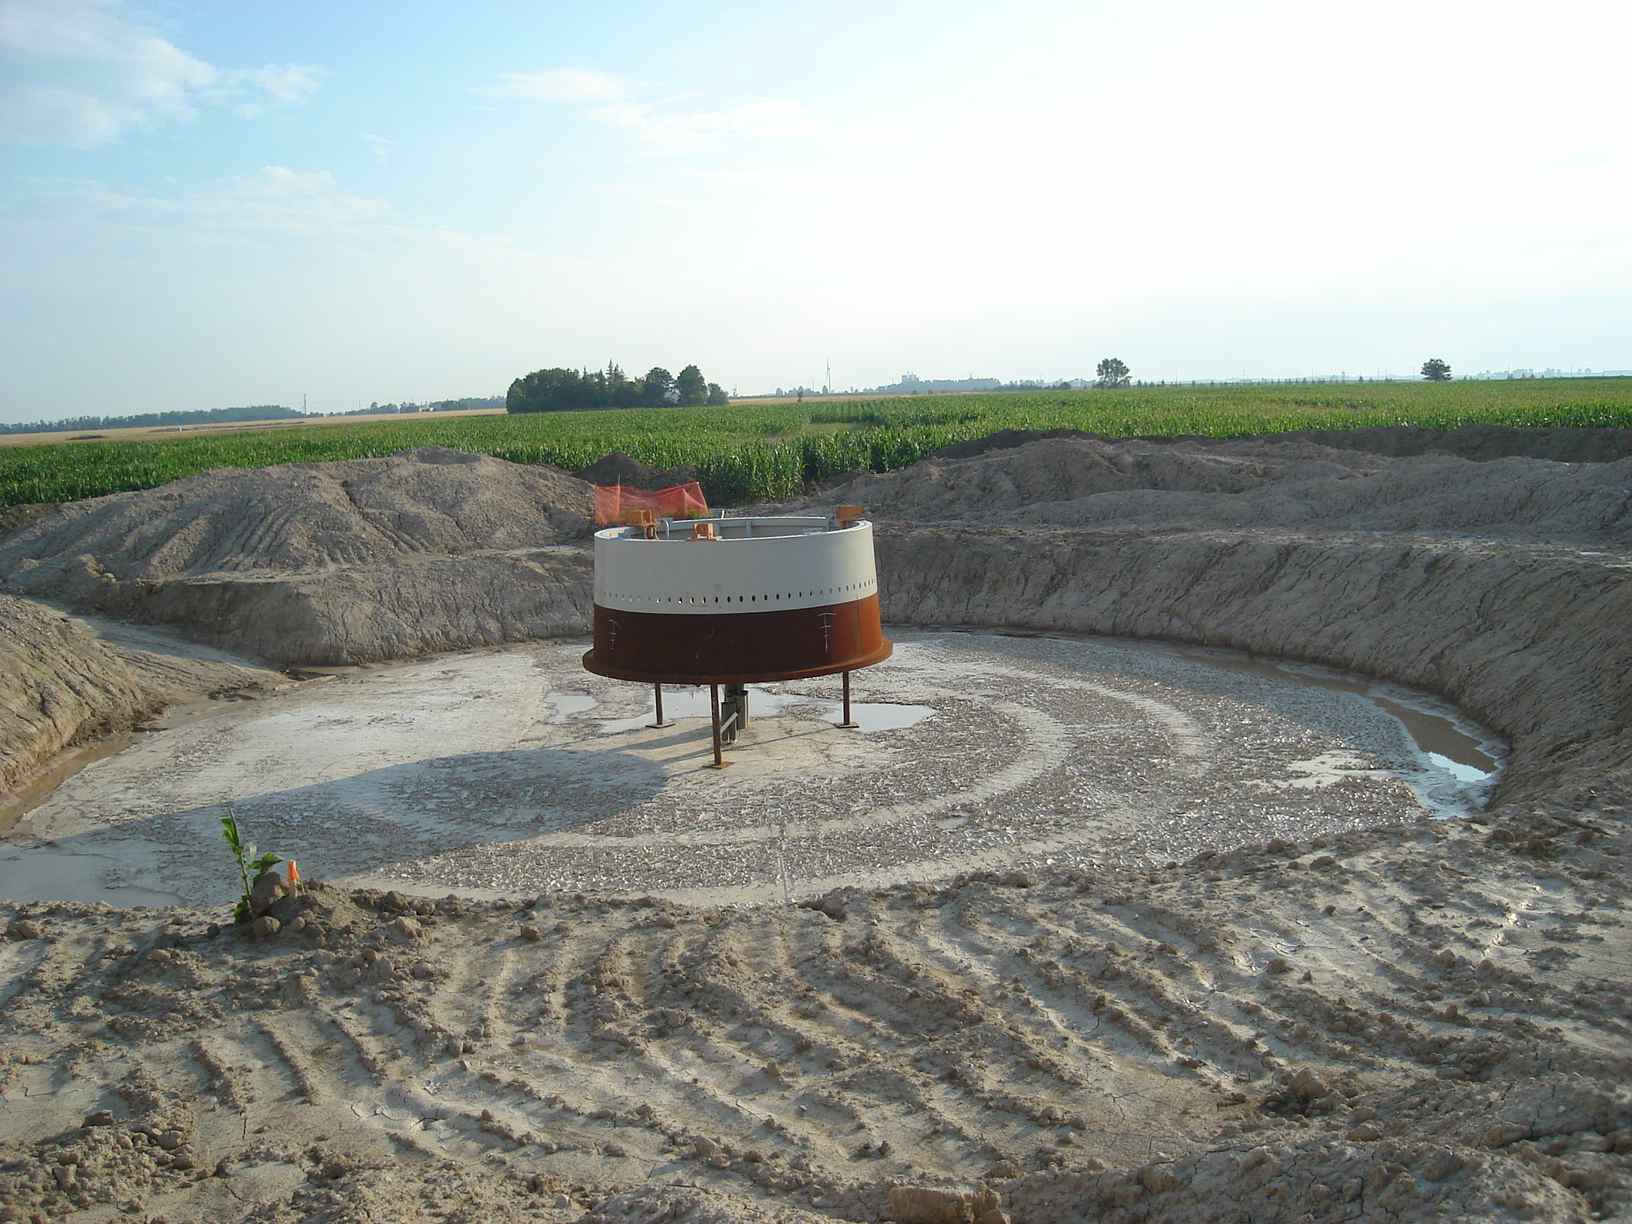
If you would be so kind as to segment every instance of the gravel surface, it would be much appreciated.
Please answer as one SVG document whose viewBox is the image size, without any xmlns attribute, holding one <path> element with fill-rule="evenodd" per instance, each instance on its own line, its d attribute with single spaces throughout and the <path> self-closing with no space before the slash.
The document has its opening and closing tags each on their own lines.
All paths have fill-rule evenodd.
<svg viewBox="0 0 1632 1224">
<path fill-rule="evenodd" d="M 15 895 L 93 900 L 132 886 L 223 902 L 233 888 L 214 850 L 219 818 L 230 806 L 249 835 L 324 877 L 437 893 L 638 892 L 757 903 L 782 900 L 843 884 L 941 878 L 978 867 L 1145 867 L 1279 838 L 1306 839 L 1420 820 L 1423 756 L 1400 722 L 1359 692 L 1334 691 L 1298 674 L 1126 643 L 961 633 L 900 634 L 896 658 L 855 678 L 863 730 L 841 731 L 830 720 L 840 687 L 834 678 L 767 687 L 725 772 L 710 769 L 707 719 L 682 716 L 667 730 L 640 726 L 645 692 L 582 672 L 578 644 L 554 643 L 439 658 L 344 676 L 260 702 L 239 703 L 156 733 L 73 778 L 27 819 L 27 841 L 0 858 L 0 886 Z M 866 725 L 898 707 L 917 708 L 913 726 L 881 730 Z M 1478 805 L 1482 790 L 1458 791 L 1464 811 Z"/>
</svg>

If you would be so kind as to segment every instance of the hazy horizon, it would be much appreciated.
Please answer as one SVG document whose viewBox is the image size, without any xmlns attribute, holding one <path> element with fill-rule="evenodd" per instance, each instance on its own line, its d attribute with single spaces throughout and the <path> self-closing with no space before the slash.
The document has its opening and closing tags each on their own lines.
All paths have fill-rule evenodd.
<svg viewBox="0 0 1632 1224">
<path fill-rule="evenodd" d="M 720 5 L 702 14 L 637 3 L 561 12 L 464 12 L 424 3 L 380 9 L 0 0 L 0 207 L 5 219 L 3 422 L 278 403 L 319 411 L 490 394 L 532 368 L 700 364 L 707 377 L 748 395 L 796 385 L 879 386 L 901 377 L 1085 378 L 1109 354 L 1150 380 L 1411 372 L 1434 355 L 1463 372 L 1632 367 L 1632 153 L 1621 133 L 1619 82 L 1632 9 L 1577 0 L 1549 6 L 1383 3 L 1352 12 L 1288 3 L 838 5 L 796 14 Z"/>
</svg>

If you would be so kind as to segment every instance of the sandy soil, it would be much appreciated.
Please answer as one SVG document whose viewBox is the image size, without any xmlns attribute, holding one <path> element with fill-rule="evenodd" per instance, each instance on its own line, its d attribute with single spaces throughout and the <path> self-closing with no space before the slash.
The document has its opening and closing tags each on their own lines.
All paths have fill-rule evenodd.
<svg viewBox="0 0 1632 1224">
<path fill-rule="evenodd" d="M 1632 1214 L 1632 1021 L 1628 1015 L 1628 804 L 1632 781 L 1632 461 L 1485 460 L 1295 443 L 1115 444 L 1052 439 L 942 460 L 828 494 L 873 508 L 890 620 L 1153 637 L 1324 663 L 1446 694 L 1514 743 L 1494 804 L 1478 816 L 1285 836 L 1160 862 L 1005 868 L 738 909 L 564 890 L 488 903 L 317 887 L 275 903 L 262 939 L 228 927 L 224 909 L 121 909 L 51 902 L 0 904 L 0 1217 L 293 1220 L 1111 1220 L 1602 1219 Z M 559 621 L 582 615 L 588 571 L 569 532 L 528 535 L 552 493 L 498 463 L 440 503 L 438 486 L 476 474 L 424 455 L 376 463 L 398 519 L 312 468 L 268 504 L 335 507 L 333 539 L 296 575 L 259 561 L 300 526 L 229 537 L 233 485 L 221 479 L 218 519 L 189 506 L 189 483 L 51 512 L 0 543 L 7 592 L 173 623 L 198 638 L 274 659 L 385 657 L 523 638 L 548 586 Z M 36 687 L 68 664 L 28 599 L 0 608 Z M 518 571 L 483 585 L 495 546 L 456 507 L 489 495 Z M 86 710 L 123 709 L 98 667 Z M 536 515 L 502 513 L 506 489 L 535 498 Z M 297 654 L 263 649 L 297 625 Z M 171 493 L 176 517 L 144 534 Z"/>
</svg>

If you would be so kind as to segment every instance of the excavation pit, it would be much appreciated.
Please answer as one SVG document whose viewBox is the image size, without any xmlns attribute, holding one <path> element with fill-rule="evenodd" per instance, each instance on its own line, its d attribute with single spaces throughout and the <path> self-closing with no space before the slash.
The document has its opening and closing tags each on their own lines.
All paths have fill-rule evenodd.
<svg viewBox="0 0 1632 1224">
<path fill-rule="evenodd" d="M 983 868 L 1143 866 L 1280 838 L 1299 840 L 1477 810 L 1487 797 L 1506 746 L 1430 697 L 1336 673 L 1131 641 L 898 632 L 895 658 L 855 678 L 859 732 L 837 729 L 839 676 L 757 685 L 733 770 L 712 771 L 707 689 L 665 689 L 666 727 L 650 727 L 652 692 L 581 671 L 582 643 L 552 643 L 440 657 L 352 673 L 257 702 L 220 704 L 173 720 L 63 782 L 0 846 L 0 893 L 18 899 L 99 900 L 127 904 L 228 903 L 237 889 L 218 829 L 228 804 L 255 842 L 299 861 L 305 874 L 424 894 L 508 895 L 610 891 L 714 902 L 772 903 L 845 885 L 936 878 Z"/>
</svg>

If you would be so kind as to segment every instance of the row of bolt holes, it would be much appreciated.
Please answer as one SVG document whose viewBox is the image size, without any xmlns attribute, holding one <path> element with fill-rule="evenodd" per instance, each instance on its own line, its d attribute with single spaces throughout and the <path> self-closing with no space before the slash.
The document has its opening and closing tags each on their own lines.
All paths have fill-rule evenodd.
<svg viewBox="0 0 1632 1224">
<path fill-rule="evenodd" d="M 663 604 L 705 604 L 711 601 L 709 596 L 674 596 L 642 597 L 611 594 L 612 599 L 644 599 L 648 602 Z M 808 596 L 840 594 L 858 591 L 869 588 L 876 584 L 868 582 L 809 592 Z M 783 599 L 806 598 L 807 592 L 782 593 L 765 596 L 764 602 L 779 601 Z M 726 595 L 724 602 L 759 602 L 758 595 L 742 596 Z M 721 602 L 721 596 L 712 596 L 712 603 Z"/>
</svg>

